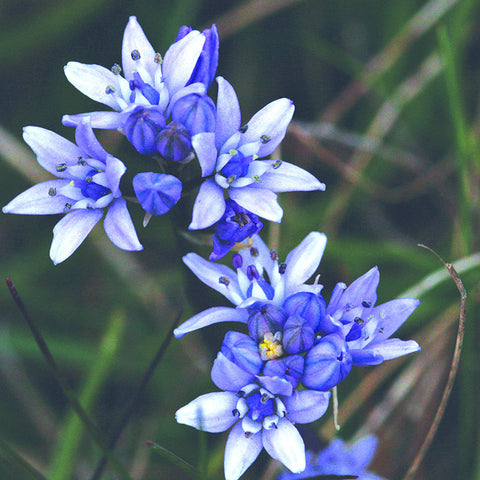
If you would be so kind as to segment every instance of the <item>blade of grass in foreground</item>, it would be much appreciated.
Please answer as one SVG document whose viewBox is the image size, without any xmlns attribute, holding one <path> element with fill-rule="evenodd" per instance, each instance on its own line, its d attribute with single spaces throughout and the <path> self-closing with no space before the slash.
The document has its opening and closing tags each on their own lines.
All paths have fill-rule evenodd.
<svg viewBox="0 0 480 480">
<path fill-rule="evenodd" d="M 11 280 L 7 278 L 6 282 L 10 292 L 17 306 L 21 312 L 30 329 L 41 352 L 50 368 L 55 379 L 75 412 L 83 423 L 92 438 L 107 459 L 110 465 L 117 475 L 120 480 L 132 480 L 130 476 L 124 467 L 115 457 L 108 447 L 101 433 L 96 427 L 78 401 L 74 392 L 63 378 L 49 349 L 44 339 L 36 325 L 28 313 L 16 289 Z"/>
<path fill-rule="evenodd" d="M 86 412 L 90 410 L 105 380 L 109 375 L 116 359 L 120 344 L 124 336 L 126 321 L 125 313 L 121 311 L 114 311 L 111 316 L 110 321 L 102 341 L 96 358 L 87 377 L 83 390 L 80 396 L 80 402 Z M 63 480 L 71 477 L 77 463 L 78 450 L 81 442 L 84 428 L 78 416 L 72 412 L 59 436 L 61 440 L 58 444 L 52 463 L 50 474 L 50 480 Z"/>
<path fill-rule="evenodd" d="M 37 470 L 12 448 L 4 440 L 0 439 L 0 464 L 5 465 L 13 472 L 22 471 L 22 480 L 48 480 Z"/>
</svg>

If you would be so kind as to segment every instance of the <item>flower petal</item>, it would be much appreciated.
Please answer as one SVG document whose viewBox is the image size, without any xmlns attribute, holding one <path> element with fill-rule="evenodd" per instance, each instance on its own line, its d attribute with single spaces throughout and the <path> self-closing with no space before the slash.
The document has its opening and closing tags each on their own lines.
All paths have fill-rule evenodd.
<svg viewBox="0 0 480 480">
<path fill-rule="evenodd" d="M 89 118 L 92 128 L 107 129 L 115 129 L 122 128 L 128 115 L 121 112 L 105 112 L 97 111 L 87 113 L 71 115 L 64 115 L 62 118 L 62 124 L 66 126 L 76 127 L 86 119 Z"/>
<path fill-rule="evenodd" d="M 268 453 L 275 459 L 281 462 L 294 473 L 298 473 L 304 470 L 306 465 L 305 456 L 305 446 L 302 438 L 300 434 L 290 421 L 285 418 L 280 418 L 276 428 L 268 430 L 263 430 L 262 435 L 263 446 Z"/>
<path fill-rule="evenodd" d="M 215 147 L 215 134 L 211 132 L 198 133 L 192 137 L 192 146 L 196 154 L 202 170 L 202 177 L 210 175 L 214 172 L 217 158 L 217 150 Z"/>
<path fill-rule="evenodd" d="M 355 306 L 359 305 L 363 302 L 366 302 L 374 306 L 377 299 L 376 290 L 377 289 L 380 277 L 378 267 L 375 266 L 363 275 L 350 284 L 344 292 L 337 305 L 337 309 L 343 308 L 348 305 Z"/>
<path fill-rule="evenodd" d="M 298 246 L 289 253 L 286 259 L 286 269 L 284 274 L 286 289 L 286 295 L 289 295 L 293 289 L 302 284 L 314 274 L 318 267 L 325 249 L 327 238 L 325 234 L 317 232 L 311 232 Z"/>
<path fill-rule="evenodd" d="M 251 383 L 255 380 L 255 376 L 241 368 L 235 363 L 227 358 L 223 353 L 219 352 L 211 370 L 211 376 L 212 380 L 218 388 L 232 392 L 238 392 L 243 387 Z"/>
<path fill-rule="evenodd" d="M 194 30 L 180 40 L 172 44 L 167 51 L 163 60 L 162 69 L 164 75 L 164 79 L 171 97 L 179 90 L 185 86 L 190 78 L 199 56 L 202 50 L 205 40 L 205 36 Z"/>
<path fill-rule="evenodd" d="M 237 306 L 243 300 L 243 296 L 239 286 L 236 273 L 226 266 L 207 261 L 195 253 L 190 253 L 183 257 L 183 261 L 192 272 L 204 283 L 222 294 Z"/>
<path fill-rule="evenodd" d="M 216 79 L 218 84 L 217 107 L 217 118 L 215 136 L 216 147 L 219 150 L 232 135 L 238 131 L 241 125 L 241 115 L 239 102 L 234 89 L 230 83 L 219 75 Z"/>
<path fill-rule="evenodd" d="M 188 425 L 200 430 L 215 433 L 224 431 L 231 427 L 239 418 L 232 413 L 235 409 L 239 398 L 234 393 L 228 392 L 215 392 L 202 395 L 197 398 L 178 410 L 175 415 L 176 421 L 179 423 Z"/>
<path fill-rule="evenodd" d="M 405 355 L 421 350 L 421 349 L 417 342 L 413 340 L 405 341 L 395 338 L 391 339 L 388 339 L 380 343 L 376 343 L 368 346 L 360 350 L 351 350 L 350 353 L 352 357 L 354 365 L 374 365 L 379 364 L 386 360 L 390 360 Z"/>
<path fill-rule="evenodd" d="M 143 249 L 143 247 L 139 241 L 135 228 L 127 208 L 126 201 L 122 198 L 118 198 L 112 202 L 107 212 L 104 222 L 104 228 L 107 235 L 112 242 L 118 247 L 124 250 L 133 251 L 138 251 Z"/>
<path fill-rule="evenodd" d="M 247 187 L 240 188 L 233 188 L 229 189 L 230 197 L 232 199 L 244 208 L 257 215 L 273 222 L 280 222 L 283 215 L 283 211 L 277 201 L 277 195 L 273 192 L 261 188 Z"/>
<path fill-rule="evenodd" d="M 378 326 L 376 335 L 373 341 L 375 343 L 383 341 L 391 336 L 405 321 L 418 306 L 421 302 L 416 299 L 396 299 L 373 308 L 371 313 L 378 319 Z"/>
<path fill-rule="evenodd" d="M 261 431 L 247 437 L 242 427 L 241 423 L 237 423 L 233 428 L 228 437 L 226 445 L 224 460 L 224 466 L 225 480 L 238 480 L 241 476 L 255 460 L 258 456 L 262 449 L 262 433 Z"/>
<path fill-rule="evenodd" d="M 324 191 L 326 188 L 325 184 L 320 182 L 319 180 L 307 171 L 295 165 L 282 161 L 278 165 L 279 160 L 266 160 L 259 163 L 271 165 L 261 177 L 261 183 L 257 184 L 259 187 L 276 192 L 303 191 L 310 191 L 317 190 Z"/>
<path fill-rule="evenodd" d="M 296 391 L 290 396 L 283 399 L 288 412 L 288 419 L 295 423 L 310 423 L 318 419 L 323 416 L 327 409 L 329 404 L 330 392 L 323 392 L 307 390 Z"/>
<path fill-rule="evenodd" d="M 63 213 L 65 206 L 70 200 L 68 197 L 56 194 L 57 191 L 69 184 L 69 180 L 51 180 L 33 186 L 17 196 L 2 208 L 3 213 L 24 214 L 31 214 L 38 215 Z"/>
<path fill-rule="evenodd" d="M 82 150 L 75 144 L 57 134 L 49 130 L 39 127 L 29 126 L 24 128 L 23 133 L 23 137 L 25 141 L 35 153 L 38 161 L 41 166 L 54 175 L 61 178 L 72 178 L 67 170 L 60 171 L 56 167 L 60 164 L 64 164 L 68 166 L 77 165 L 78 157 L 82 155 Z"/>
<path fill-rule="evenodd" d="M 68 62 L 64 69 L 65 74 L 70 83 L 81 92 L 93 100 L 109 106 L 115 110 L 121 110 L 118 98 L 121 97 L 121 90 L 120 81 L 124 79 L 118 75 L 116 75 L 110 70 L 99 65 L 91 64 L 84 64 L 77 62 Z"/>
<path fill-rule="evenodd" d="M 155 56 L 155 51 L 137 20 L 135 16 L 131 16 L 124 31 L 122 46 L 122 64 L 125 78 L 129 80 L 133 78 L 134 71 L 144 70 L 148 72 L 153 79 L 155 74 L 151 67 L 162 68 L 154 62 Z M 137 61 L 132 58 L 132 52 L 137 50 L 140 56 Z"/>
<path fill-rule="evenodd" d="M 82 149 L 84 153 L 93 158 L 101 161 L 106 162 L 106 159 L 109 154 L 102 146 L 95 135 L 92 129 L 89 118 L 86 118 L 78 125 L 75 131 L 75 137 L 77 145 Z"/>
<path fill-rule="evenodd" d="M 289 99 L 283 98 L 271 102 L 254 115 L 248 123 L 248 127 L 241 139 L 241 144 L 253 142 L 259 142 L 259 148 L 256 154 L 261 158 L 267 156 L 273 152 L 284 138 L 288 125 L 292 119 L 295 108 L 293 102 Z"/>
<path fill-rule="evenodd" d="M 213 324 L 224 322 L 237 322 L 246 323 L 249 315 L 245 309 L 238 309 L 227 307 L 212 307 L 195 315 L 174 330 L 174 336 L 179 339 L 188 333 Z"/>
<path fill-rule="evenodd" d="M 103 215 L 103 210 L 99 209 L 90 210 L 84 209 L 72 211 L 69 213 L 57 223 L 53 230 L 53 239 L 50 250 L 50 257 L 55 264 L 60 263 L 66 259 L 76 250 Z"/>
<path fill-rule="evenodd" d="M 223 215 L 225 211 L 226 205 L 222 189 L 211 178 L 202 183 L 196 198 L 193 209 L 192 220 L 188 228 L 194 230 L 207 228 L 217 222 Z"/>
</svg>

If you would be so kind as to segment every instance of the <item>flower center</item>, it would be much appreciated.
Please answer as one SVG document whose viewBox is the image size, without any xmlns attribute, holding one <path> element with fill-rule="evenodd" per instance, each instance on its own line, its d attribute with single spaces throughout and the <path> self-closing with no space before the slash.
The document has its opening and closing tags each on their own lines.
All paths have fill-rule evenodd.
<svg viewBox="0 0 480 480">
<path fill-rule="evenodd" d="M 151 105 L 158 105 L 160 100 L 160 95 L 158 91 L 148 83 L 144 82 L 142 78 L 138 72 L 133 73 L 133 79 L 129 83 L 129 87 L 132 92 L 130 96 L 130 102 L 133 103 L 135 102 L 135 91 L 138 90 L 147 100 Z"/>
<path fill-rule="evenodd" d="M 261 356 L 262 360 L 266 361 L 275 359 L 281 357 L 283 355 L 282 334 L 281 332 L 277 332 L 273 334 L 269 332 L 264 335 L 264 340 L 259 345 L 259 352 Z"/>
<path fill-rule="evenodd" d="M 226 178 L 228 183 L 232 183 L 238 178 L 246 176 L 248 172 L 249 165 L 253 160 L 253 156 L 246 157 L 241 153 L 233 149 L 230 153 L 232 155 L 230 159 L 225 166 L 221 169 L 220 173 Z"/>
<path fill-rule="evenodd" d="M 257 392 L 245 398 L 249 409 L 247 415 L 253 420 L 259 422 L 263 421 L 264 418 L 275 414 L 275 408 L 273 399 L 268 394 L 264 393 Z"/>
<path fill-rule="evenodd" d="M 80 189 L 83 196 L 91 199 L 95 201 L 104 196 L 110 193 L 110 189 L 104 186 L 98 184 L 93 181 L 93 178 L 95 174 L 102 173 L 95 169 L 91 169 L 87 174 L 83 182 L 81 182 Z"/>
</svg>

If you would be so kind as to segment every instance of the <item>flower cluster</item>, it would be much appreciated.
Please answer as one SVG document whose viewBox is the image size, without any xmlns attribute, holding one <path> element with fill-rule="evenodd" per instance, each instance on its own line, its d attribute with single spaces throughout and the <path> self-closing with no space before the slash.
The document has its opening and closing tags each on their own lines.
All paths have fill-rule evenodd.
<svg viewBox="0 0 480 480">
<path fill-rule="evenodd" d="M 325 185 L 303 169 L 277 159 L 261 160 L 272 153 L 281 142 L 294 112 L 293 101 L 283 98 L 272 102 L 263 108 L 242 126 L 238 98 L 231 84 L 222 77 L 217 77 L 218 95 L 216 104 L 207 94 L 216 74 L 219 52 L 219 36 L 215 25 L 201 32 L 186 26 L 181 27 L 174 42 L 167 50 L 164 57 L 153 48 L 135 17 L 131 17 L 124 32 L 120 67 L 116 62 L 110 69 L 101 66 L 70 62 L 65 67 L 65 74 L 70 83 L 89 98 L 110 107 L 112 111 L 99 111 L 63 116 L 63 124 L 76 129 L 77 146 L 49 131 L 33 127 L 26 127 L 24 138 L 37 155 L 40 164 L 62 180 L 36 186 L 20 195 L 3 208 L 4 213 L 31 214 L 69 213 L 55 227 L 51 253 L 54 263 L 62 262 L 73 253 L 101 217 L 103 209 L 109 206 L 105 221 L 106 233 L 115 245 L 126 250 L 142 249 L 125 206 L 128 196 L 122 196 L 119 186 L 121 177 L 128 167 L 104 151 L 91 129 L 114 129 L 122 133 L 139 154 L 152 156 L 159 163 L 159 172 L 134 171 L 132 184 L 121 189 L 134 196 L 145 212 L 144 225 L 154 215 L 165 215 L 184 195 L 184 166 L 196 159 L 199 172 L 192 182 L 192 172 L 185 174 L 189 182 L 200 186 L 194 205 L 189 229 L 196 230 L 210 227 L 214 230 L 212 260 L 221 258 L 237 245 L 245 243 L 264 226 L 259 217 L 280 223 L 283 212 L 277 201 L 277 192 L 301 190 L 325 190 Z"/>
<path fill-rule="evenodd" d="M 414 299 L 396 299 L 378 306 L 376 292 L 379 281 L 379 270 L 374 267 L 349 285 L 340 282 L 334 287 L 328 305 L 321 294 L 322 284 L 304 284 L 318 268 L 326 243 L 325 235 L 313 231 L 289 254 L 284 262 L 279 262 L 277 253 L 267 247 L 257 234 L 253 237 L 252 246 L 232 256 L 232 262 L 236 272 L 228 267 L 210 262 L 193 253 L 186 255 L 183 260 L 199 279 L 227 297 L 236 307 L 212 307 L 192 317 L 173 331 L 177 339 L 189 332 L 221 322 L 237 322 L 245 324 L 248 333 L 228 331 L 212 369 L 212 378 L 217 387 L 225 391 L 201 396 L 177 412 L 177 421 L 208 431 L 223 431 L 235 424 L 228 438 L 224 464 L 226 480 L 236 480 L 257 457 L 263 446 L 272 457 L 279 460 L 295 474 L 305 470 L 305 447 L 292 423 L 309 423 L 321 417 L 327 408 L 330 390 L 343 381 L 354 366 L 374 365 L 420 350 L 417 342 L 390 338 L 418 306 L 419 301 Z"/>
<path fill-rule="evenodd" d="M 36 154 L 39 164 L 56 177 L 22 192 L 3 208 L 3 212 L 21 214 L 66 214 L 55 226 L 50 255 L 55 265 L 70 257 L 105 213 L 104 230 L 111 241 L 123 250 L 142 250 L 127 204 L 128 199 L 142 206 L 145 226 L 151 216 L 167 214 L 183 196 L 199 188 L 184 227 L 193 230 L 211 228 L 213 250 L 208 260 L 189 252 L 183 259 L 188 268 L 203 282 L 226 297 L 234 306 L 215 306 L 198 313 L 174 330 L 177 339 L 192 331 L 222 322 L 242 323 L 244 331 L 227 331 L 211 371 L 212 380 L 221 391 L 202 395 L 176 412 L 177 422 L 210 432 L 221 432 L 231 428 L 226 445 L 224 466 L 226 480 L 237 480 L 255 460 L 263 448 L 295 474 L 305 472 L 302 478 L 323 473 L 357 473 L 364 469 L 370 457 L 365 462 L 356 460 L 357 450 L 371 449 L 371 441 L 347 451 L 337 442 L 317 457 L 306 455 L 304 442 L 295 425 L 317 421 L 327 410 L 331 391 L 346 378 L 354 367 L 372 365 L 420 350 L 417 342 L 390 338 L 419 305 L 418 299 L 396 299 L 376 306 L 379 271 L 376 266 L 350 284 L 336 283 L 327 303 L 317 278 L 313 283 L 306 283 L 318 269 L 327 241 L 325 234 L 312 232 L 280 262 L 277 252 L 268 248 L 259 236 L 264 220 L 280 222 L 283 214 L 276 195 L 281 192 L 325 190 L 325 185 L 304 169 L 271 156 L 283 140 L 295 109 L 292 100 L 283 97 L 264 106 L 246 123 L 242 123 L 239 102 L 233 86 L 224 78 L 216 75 L 220 42 L 215 24 L 202 32 L 183 26 L 163 57 L 152 47 L 135 17 L 131 17 L 124 32 L 121 63 L 108 68 L 69 61 L 65 68 L 66 77 L 80 92 L 112 109 L 64 116 L 63 125 L 74 128 L 76 144 L 46 129 L 31 126 L 24 128 L 24 139 Z M 92 129 L 116 129 L 129 141 L 134 157 L 151 156 L 158 164 L 158 171 L 140 171 L 105 151 Z M 349 458 L 348 469 L 325 470 L 326 458 L 340 457 Z M 207 95 L 214 78 L 219 86 L 216 103 Z M 232 268 L 215 262 L 233 250 Z"/>
</svg>

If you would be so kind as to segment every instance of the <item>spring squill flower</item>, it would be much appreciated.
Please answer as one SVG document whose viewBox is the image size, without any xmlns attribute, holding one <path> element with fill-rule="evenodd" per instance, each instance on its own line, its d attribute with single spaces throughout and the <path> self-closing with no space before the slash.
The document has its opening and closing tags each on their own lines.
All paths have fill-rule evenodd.
<svg viewBox="0 0 480 480">
<path fill-rule="evenodd" d="M 110 240 L 118 247 L 125 250 L 139 250 L 143 248 L 139 241 L 124 198 L 122 198 L 119 185 L 126 168 L 122 162 L 105 151 L 96 138 L 88 122 L 84 121 L 77 127 L 75 136 L 77 145 L 51 131 L 38 127 L 29 126 L 24 129 L 24 139 L 36 154 L 39 164 L 58 178 L 41 183 L 30 188 L 15 198 L 3 208 L 3 213 L 30 214 L 38 215 L 63 213 L 67 214 L 56 224 L 53 231 L 54 235 L 50 251 L 50 257 L 55 264 L 62 262 L 76 250 L 106 211 L 104 226 L 105 231 Z"/>
</svg>

